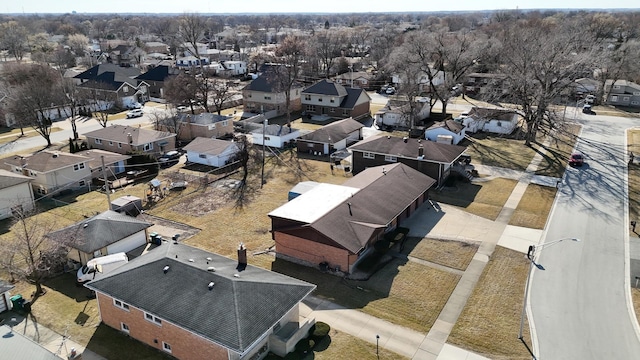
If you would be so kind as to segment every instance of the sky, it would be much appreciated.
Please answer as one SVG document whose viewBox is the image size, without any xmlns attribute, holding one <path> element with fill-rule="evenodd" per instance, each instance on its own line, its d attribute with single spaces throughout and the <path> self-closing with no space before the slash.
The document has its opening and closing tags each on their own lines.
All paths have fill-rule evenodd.
<svg viewBox="0 0 640 360">
<path fill-rule="evenodd" d="M 174 0 L 27 0 L 20 1 L 11 0 L 4 0 L 0 8 L 0 13 L 23 13 L 28 14 L 41 13 L 69 13 L 74 11 L 78 13 L 306 13 L 400 12 L 463 11 L 521 9 L 594 9 L 639 8 L 640 4 L 634 6 L 627 2 L 617 2 L 611 3 L 600 0 L 490 0 L 486 1 L 474 0 L 437 1 L 433 0 L 315 0 L 308 1 L 292 0 L 191 0 L 184 1 Z"/>
</svg>

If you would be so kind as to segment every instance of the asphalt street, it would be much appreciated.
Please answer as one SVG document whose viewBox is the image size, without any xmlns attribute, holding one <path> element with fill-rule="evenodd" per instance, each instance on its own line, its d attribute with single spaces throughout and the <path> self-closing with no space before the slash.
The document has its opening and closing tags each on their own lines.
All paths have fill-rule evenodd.
<svg viewBox="0 0 640 360">
<path fill-rule="evenodd" d="M 640 357 L 640 341 L 637 323 L 632 311 L 628 275 L 628 213 L 626 129 L 640 124 L 640 119 L 579 114 L 577 120 L 584 125 L 576 148 L 586 156 L 585 165 L 580 168 L 569 168 L 566 172 L 550 217 L 544 242 L 550 246 L 539 245 L 535 260 L 529 293 L 529 318 L 532 331 L 534 352 L 538 359 L 636 359 Z M 559 239 L 580 238 L 580 242 Z"/>
</svg>

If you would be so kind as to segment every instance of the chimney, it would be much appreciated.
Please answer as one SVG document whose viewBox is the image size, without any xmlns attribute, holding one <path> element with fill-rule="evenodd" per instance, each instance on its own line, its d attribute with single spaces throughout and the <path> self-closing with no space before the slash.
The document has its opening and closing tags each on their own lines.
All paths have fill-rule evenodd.
<svg viewBox="0 0 640 360">
<path fill-rule="evenodd" d="M 127 136 L 129 144 L 132 144 L 133 142 L 132 136 L 131 133 L 128 133 Z"/>
<path fill-rule="evenodd" d="M 20 157 L 20 163 L 22 167 L 23 165 L 23 167 L 27 165 L 27 159 L 23 156 Z"/>
<path fill-rule="evenodd" d="M 241 271 L 247 266 L 247 256 L 246 249 L 245 245 L 241 242 L 239 245 L 237 252 L 238 256 L 238 265 L 237 269 Z"/>
<path fill-rule="evenodd" d="M 418 149 L 418 155 L 419 157 L 423 157 L 424 155 L 424 149 L 422 145 L 420 145 Z"/>
<path fill-rule="evenodd" d="M 403 137 L 403 142 L 406 143 L 408 142 L 408 137 Z"/>
</svg>

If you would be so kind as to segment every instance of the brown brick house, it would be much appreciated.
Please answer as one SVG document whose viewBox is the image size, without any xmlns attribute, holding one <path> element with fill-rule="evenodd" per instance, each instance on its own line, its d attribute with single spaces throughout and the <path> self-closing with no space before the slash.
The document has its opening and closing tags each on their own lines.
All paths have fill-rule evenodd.
<svg viewBox="0 0 640 360">
<path fill-rule="evenodd" d="M 311 322 L 299 324 L 299 303 L 315 289 L 314 285 L 276 273 L 246 265 L 246 249 L 239 250 L 239 262 L 186 245 L 175 243 L 164 243 L 160 247 L 123 265 L 104 277 L 88 283 L 87 287 L 96 292 L 100 314 L 103 323 L 178 359 L 199 360 L 258 359 L 271 350 L 283 356 L 294 347 L 298 340 L 307 335 Z M 297 331 L 290 331 L 293 324 Z M 282 333 L 280 329 L 286 329 L 286 334 Z"/>
<path fill-rule="evenodd" d="M 176 134 L 137 127 L 118 125 L 112 125 L 85 134 L 86 140 L 89 148 L 105 150 L 121 154 L 143 153 L 154 155 L 158 155 L 175 149 L 175 140 Z"/>
<path fill-rule="evenodd" d="M 272 236 L 275 241 L 276 257 L 309 266 L 318 266 L 322 263 L 350 274 L 358 261 L 373 251 L 374 244 L 383 238 L 384 234 L 396 228 L 428 199 L 428 190 L 435 184 L 435 180 L 401 163 L 369 168 L 349 180 L 342 185 L 320 184 L 298 196 L 289 202 L 269 213 L 272 223 Z"/>
<path fill-rule="evenodd" d="M 452 168 L 467 148 L 462 146 L 438 143 L 421 139 L 413 139 L 390 136 L 378 136 L 368 138 L 348 148 L 352 153 L 353 173 L 357 174 L 369 167 L 398 163 L 402 163 L 427 175 L 432 178 L 437 180 L 439 186 L 448 178 Z"/>
</svg>

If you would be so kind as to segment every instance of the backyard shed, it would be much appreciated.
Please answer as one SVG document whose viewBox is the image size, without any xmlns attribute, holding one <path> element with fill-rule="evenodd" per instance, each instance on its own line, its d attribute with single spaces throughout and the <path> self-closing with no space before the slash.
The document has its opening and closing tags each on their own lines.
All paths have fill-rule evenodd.
<svg viewBox="0 0 640 360">
<path fill-rule="evenodd" d="M 112 210 L 121 213 L 125 213 L 128 215 L 134 216 L 140 213 L 140 211 L 142 208 L 142 199 L 135 196 L 127 195 L 116 199 L 111 202 L 111 206 Z"/>
</svg>

